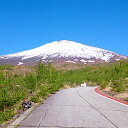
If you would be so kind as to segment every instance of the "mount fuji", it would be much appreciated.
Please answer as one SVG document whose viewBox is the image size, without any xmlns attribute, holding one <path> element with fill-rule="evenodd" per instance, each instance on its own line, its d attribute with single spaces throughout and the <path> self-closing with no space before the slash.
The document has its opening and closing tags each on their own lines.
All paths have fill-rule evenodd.
<svg viewBox="0 0 128 128">
<path fill-rule="evenodd" d="M 6 64 L 13 65 L 34 65 L 41 61 L 44 63 L 46 63 L 50 62 L 54 64 L 54 63 L 58 63 L 62 62 L 67 63 L 76 63 L 91 64 L 107 62 L 115 61 L 124 59 L 128 59 L 128 57 L 126 56 L 120 55 L 116 53 L 106 50 L 89 46 L 79 43 L 72 41 L 64 40 L 60 40 L 62 41 L 55 41 L 41 46 L 37 48 L 21 52 L 12 54 L 4 55 L 0 56 L 0 65 Z"/>
</svg>

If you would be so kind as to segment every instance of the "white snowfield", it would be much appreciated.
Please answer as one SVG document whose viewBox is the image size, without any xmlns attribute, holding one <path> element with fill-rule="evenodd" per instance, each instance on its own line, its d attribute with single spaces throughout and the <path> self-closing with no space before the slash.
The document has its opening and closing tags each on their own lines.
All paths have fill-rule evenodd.
<svg viewBox="0 0 128 128">
<path fill-rule="evenodd" d="M 102 49 L 89 46 L 78 43 L 71 41 L 66 40 L 62 40 L 60 41 L 56 41 L 43 45 L 40 47 L 34 49 L 21 52 L 13 54 L 10 54 L 2 56 L 2 57 L 6 58 L 21 57 L 22 59 L 23 60 L 34 57 L 42 57 L 42 59 L 44 59 L 50 56 L 51 57 L 64 57 L 69 58 L 67 57 L 78 58 L 76 57 L 89 59 L 91 58 L 98 59 L 106 61 L 108 61 L 115 55 L 119 56 L 117 55 L 119 54 Z M 125 56 L 121 56 L 124 58 L 125 58 Z"/>
<path fill-rule="evenodd" d="M 24 62 L 20 62 L 16 65 L 22 65 L 23 63 Z"/>
</svg>

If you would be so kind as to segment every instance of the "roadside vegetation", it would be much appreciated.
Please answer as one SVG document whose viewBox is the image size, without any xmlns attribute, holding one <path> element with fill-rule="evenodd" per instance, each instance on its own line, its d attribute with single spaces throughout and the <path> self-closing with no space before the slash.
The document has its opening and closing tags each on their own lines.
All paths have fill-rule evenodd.
<svg viewBox="0 0 128 128">
<path fill-rule="evenodd" d="M 63 75 L 60 75 L 61 71 L 58 71 L 53 68 L 50 64 L 47 66 L 44 65 L 39 63 L 36 67 L 19 67 L 4 65 L 5 66 L 0 66 L 0 124 L 1 124 L 5 121 L 10 119 L 22 109 L 21 102 L 25 99 L 31 100 L 32 102 L 39 103 L 51 93 L 52 93 L 63 87 L 63 82 L 61 76 Z"/>
<path fill-rule="evenodd" d="M 88 86 L 94 86 L 98 85 L 99 86 L 101 91 L 103 91 L 108 94 L 117 98 L 119 98 L 128 102 L 128 60 L 120 60 L 122 61 L 118 61 L 109 63 L 100 64 L 96 65 L 88 65 L 81 69 L 77 70 L 73 70 L 65 71 L 63 75 L 64 75 L 63 77 L 65 82 L 70 85 L 74 85 L 72 84 L 78 85 L 84 82 L 86 82 Z"/>
<path fill-rule="evenodd" d="M 83 65 L 81 69 L 71 70 L 57 70 L 50 64 L 47 65 L 47 66 L 40 63 L 36 66 L 30 67 L 16 66 L 12 66 L 6 65 L 0 66 L 0 124 L 10 119 L 22 109 L 21 102 L 25 99 L 31 100 L 32 102 L 37 103 L 41 102 L 50 94 L 62 88 L 66 85 L 71 86 L 77 86 L 86 81 L 89 86 L 94 86 L 99 85 L 101 89 L 105 89 L 108 87 L 110 88 L 112 93 L 118 93 L 126 91 L 127 93 L 128 89 L 128 60 L 122 60 L 124 61 L 119 61 L 115 62 L 96 65 L 87 65 L 83 67 Z M 64 65 L 67 66 L 69 65 Z"/>
<path fill-rule="evenodd" d="M 77 70 L 73 70 L 65 71 L 63 75 L 64 75 L 64 81 L 67 83 L 71 84 L 71 85 L 75 83 L 76 84 L 80 84 L 82 82 L 88 82 L 89 85 L 98 85 L 102 88 L 106 88 L 107 86 L 111 86 L 113 90 L 113 91 L 118 92 L 122 91 L 128 88 L 128 62 L 127 60 L 123 60 L 121 61 L 120 61 L 108 63 L 96 65 L 88 65 L 81 69 Z"/>
</svg>

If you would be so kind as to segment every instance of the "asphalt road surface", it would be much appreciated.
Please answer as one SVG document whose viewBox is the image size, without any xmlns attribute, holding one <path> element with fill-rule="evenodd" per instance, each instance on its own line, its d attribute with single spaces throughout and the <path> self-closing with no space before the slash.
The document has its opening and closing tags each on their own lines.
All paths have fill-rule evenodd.
<svg viewBox="0 0 128 128">
<path fill-rule="evenodd" d="M 75 88 L 66 89 L 59 91 L 54 94 L 51 95 L 38 107 L 25 119 L 21 122 L 19 128 L 70 128 L 128 128 L 128 106 L 103 97 L 93 91 L 94 87 L 79 87 Z"/>
</svg>

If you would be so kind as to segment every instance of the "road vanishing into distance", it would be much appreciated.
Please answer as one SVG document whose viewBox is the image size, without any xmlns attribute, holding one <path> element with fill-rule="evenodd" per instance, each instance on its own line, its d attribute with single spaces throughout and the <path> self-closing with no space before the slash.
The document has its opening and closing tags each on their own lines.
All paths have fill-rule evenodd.
<svg viewBox="0 0 128 128">
<path fill-rule="evenodd" d="M 51 95 L 38 107 L 25 119 L 21 122 L 18 128 L 128 128 L 128 105 L 124 105 L 122 104 L 106 98 L 94 92 L 94 87 L 78 87 L 76 88 L 65 89 L 60 91 L 59 91 L 54 94 Z"/>
</svg>

